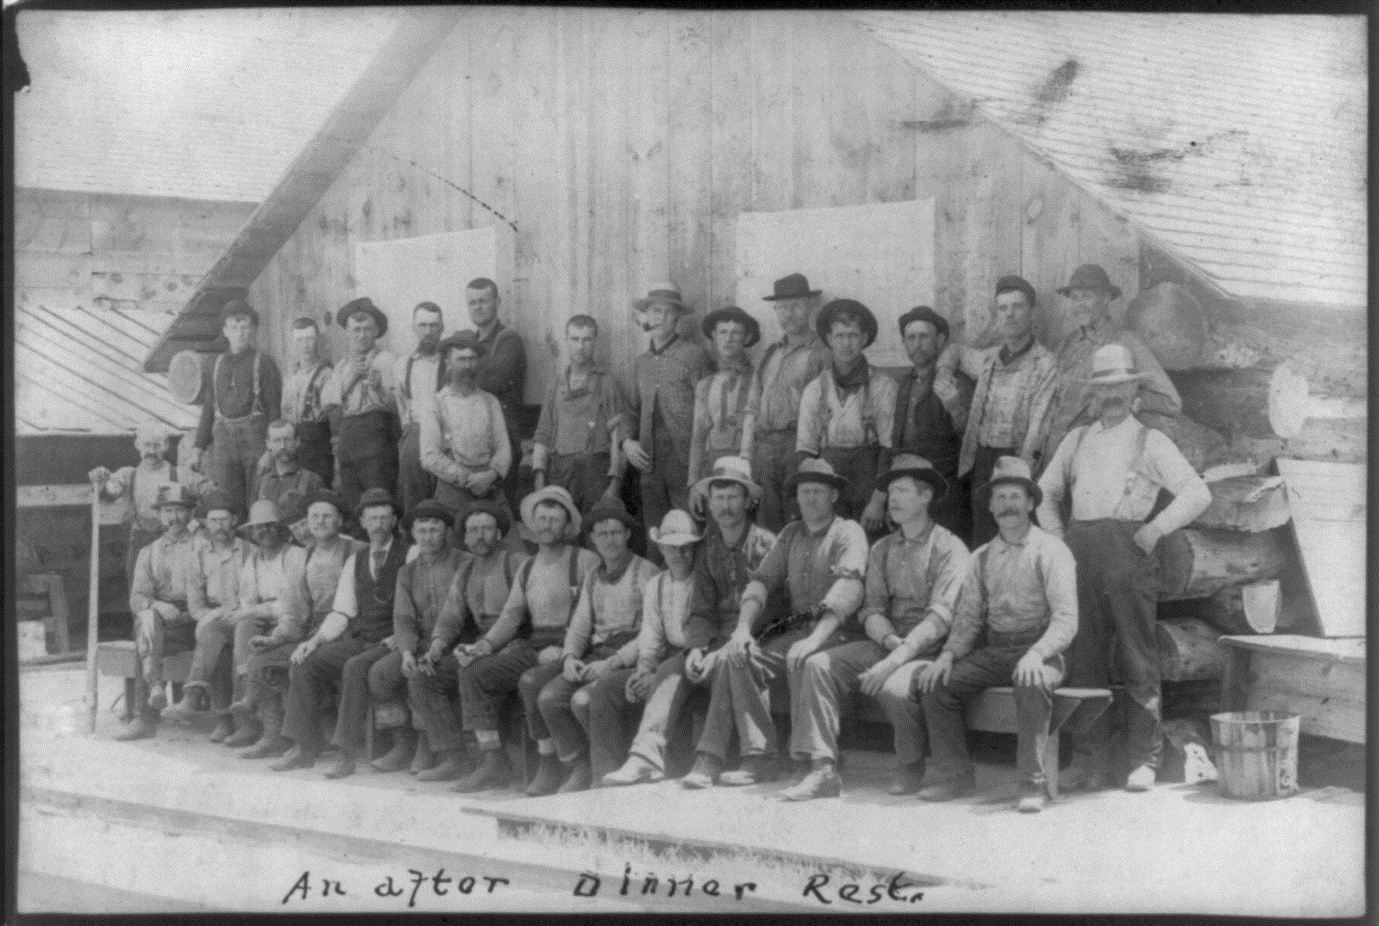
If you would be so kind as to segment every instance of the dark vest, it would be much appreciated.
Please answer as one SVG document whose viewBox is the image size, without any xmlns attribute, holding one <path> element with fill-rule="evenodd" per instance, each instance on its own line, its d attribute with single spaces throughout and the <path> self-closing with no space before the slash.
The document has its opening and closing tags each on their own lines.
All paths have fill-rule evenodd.
<svg viewBox="0 0 1379 926">
<path fill-rule="evenodd" d="M 915 453 L 931 462 L 939 473 L 951 478 L 956 476 L 964 433 L 956 429 L 951 416 L 931 387 L 927 396 L 917 403 L 914 414 L 914 438 L 909 445 L 903 443 L 912 390 L 916 387 L 916 374 L 912 367 L 899 381 L 892 447 L 896 453 L 904 452 Z"/>
<path fill-rule="evenodd" d="M 380 642 L 393 633 L 393 605 L 398 574 L 407 557 L 409 545 L 400 538 L 395 538 L 385 559 L 376 583 L 370 572 L 372 549 L 364 548 L 355 555 L 355 571 L 354 575 L 358 613 L 352 622 L 354 636 L 371 646 Z"/>
</svg>

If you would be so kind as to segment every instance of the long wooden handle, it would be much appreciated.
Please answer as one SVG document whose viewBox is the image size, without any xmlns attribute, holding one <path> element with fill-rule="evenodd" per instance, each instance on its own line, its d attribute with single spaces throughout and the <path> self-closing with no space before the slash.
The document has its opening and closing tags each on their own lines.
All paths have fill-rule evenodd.
<svg viewBox="0 0 1379 926">
<path fill-rule="evenodd" d="M 87 639 L 86 696 L 88 715 L 88 732 L 94 734 L 96 728 L 98 680 L 97 661 L 98 643 L 100 507 L 100 487 L 93 483 L 92 488 L 90 560 L 89 566 Z"/>
</svg>

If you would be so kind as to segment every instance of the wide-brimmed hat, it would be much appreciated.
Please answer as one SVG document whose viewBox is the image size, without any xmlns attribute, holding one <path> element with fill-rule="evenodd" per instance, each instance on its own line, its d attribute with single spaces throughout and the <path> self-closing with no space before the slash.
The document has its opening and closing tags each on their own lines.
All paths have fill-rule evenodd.
<svg viewBox="0 0 1379 926">
<path fill-rule="evenodd" d="M 218 488 L 205 492 L 200 498 L 196 510 L 196 515 L 198 519 L 204 520 L 211 511 L 222 510 L 233 514 L 237 509 L 230 494 Z"/>
<path fill-rule="evenodd" d="M 1107 273 L 1099 264 L 1084 264 L 1075 269 L 1067 285 L 1057 290 L 1060 295 L 1068 296 L 1073 289 L 1093 289 L 1107 293 L 1111 299 L 1117 299 L 1121 294 L 1122 290 L 1111 282 Z"/>
<path fill-rule="evenodd" d="M 1020 291 L 1026 295 L 1031 307 L 1036 304 L 1036 293 L 1032 284 L 1019 275 L 1010 274 L 1002 276 L 997 282 L 994 295 L 998 296 L 1007 291 Z"/>
<path fill-rule="evenodd" d="M 470 349 L 474 351 L 477 357 L 483 357 L 487 352 L 487 346 L 481 342 L 477 333 L 467 329 L 455 332 L 440 341 L 438 345 L 438 351 L 441 358 L 448 358 L 449 351 L 453 349 Z"/>
<path fill-rule="evenodd" d="M 1029 464 L 1021 458 L 1013 456 L 1001 456 L 996 462 L 990 479 L 977 489 L 977 502 L 983 508 L 989 507 L 991 494 L 995 487 L 1002 484 L 1014 484 L 1023 486 L 1032 498 L 1036 508 L 1042 503 L 1042 490 L 1032 478 L 1031 470 Z"/>
<path fill-rule="evenodd" d="M 528 495 L 520 502 L 520 512 L 523 524 L 529 531 L 535 532 L 534 519 L 535 506 L 543 502 L 552 502 L 560 505 L 566 509 L 569 519 L 566 526 L 564 539 L 568 541 L 578 537 L 582 526 L 582 519 L 579 510 L 569 492 L 560 486 L 547 486 Z"/>
<path fill-rule="evenodd" d="M 947 480 L 936 470 L 929 460 L 914 454 L 903 453 L 895 456 L 889 469 L 879 478 L 876 488 L 883 491 L 897 478 L 912 477 L 927 483 L 933 490 L 933 501 L 936 502 L 947 494 L 948 488 Z"/>
<path fill-rule="evenodd" d="M 615 499 L 600 499 L 589 511 L 585 519 L 591 530 L 594 526 L 602 521 L 614 519 L 619 521 L 635 534 L 642 529 L 642 525 L 630 514 L 621 500 Z"/>
<path fill-rule="evenodd" d="M 372 317 L 377 324 L 379 337 L 384 336 L 388 329 L 388 317 L 367 297 L 359 297 L 346 303 L 337 313 L 337 322 L 342 328 L 347 327 L 348 320 L 356 314 L 363 313 Z"/>
<path fill-rule="evenodd" d="M 803 274 L 792 273 L 775 281 L 773 285 L 773 295 L 762 297 L 766 301 L 775 301 L 820 295 L 821 290 L 810 288 L 807 278 Z"/>
<path fill-rule="evenodd" d="M 933 325 L 937 332 L 947 338 L 950 333 L 949 323 L 944 317 L 928 306 L 918 306 L 908 311 L 901 316 L 898 323 L 902 338 L 909 324 L 919 321 L 927 322 Z"/>
<path fill-rule="evenodd" d="M 843 477 L 838 475 L 827 461 L 820 458 L 806 458 L 800 465 L 797 471 L 786 482 L 786 492 L 793 494 L 800 484 L 808 482 L 820 483 L 841 491 L 847 484 L 847 480 Z"/>
<path fill-rule="evenodd" d="M 409 532 L 416 521 L 420 519 L 432 519 L 442 521 L 448 529 L 453 526 L 455 518 L 448 508 L 433 499 L 425 499 L 414 506 L 403 518 L 403 526 Z"/>
<path fill-rule="evenodd" d="M 714 464 L 710 474 L 699 480 L 691 488 L 689 501 L 691 510 L 702 514 L 706 509 L 706 505 L 712 484 L 716 482 L 729 482 L 743 485 L 751 501 L 759 502 L 762 495 L 762 489 L 751 477 L 751 464 L 741 457 L 728 456 L 719 458 Z"/>
<path fill-rule="evenodd" d="M 684 301 L 678 286 L 671 281 L 663 281 L 652 284 L 649 288 L 646 296 L 634 300 L 634 307 L 636 311 L 645 311 L 652 303 L 659 303 L 671 306 L 681 313 L 688 313 L 692 309 Z"/>
<path fill-rule="evenodd" d="M 311 507 L 317 503 L 324 503 L 332 505 L 337 511 L 342 519 L 348 516 L 348 512 L 341 496 L 333 492 L 323 489 L 310 494 L 303 499 L 301 507 L 302 515 L 305 517 Z"/>
<path fill-rule="evenodd" d="M 679 509 L 672 509 L 664 515 L 659 528 L 653 525 L 649 531 L 650 540 L 662 546 L 683 546 L 698 542 L 702 538 L 695 530 L 695 523 L 690 515 Z"/>
<path fill-rule="evenodd" d="M 864 336 L 864 348 L 870 346 L 876 339 L 878 332 L 877 319 L 870 309 L 860 302 L 852 299 L 836 299 L 831 301 L 820 310 L 816 319 L 816 331 L 825 344 L 834 319 L 841 312 L 849 312 L 857 314 L 861 318 Z"/>
<path fill-rule="evenodd" d="M 219 320 L 222 327 L 228 318 L 243 316 L 249 318 L 254 326 L 258 326 L 260 322 L 260 314 L 244 300 L 234 299 L 226 303 L 221 309 L 219 315 Z"/>
<path fill-rule="evenodd" d="M 403 513 L 400 505 L 387 490 L 380 487 L 366 490 L 361 496 L 354 510 L 354 515 L 357 520 L 366 508 L 386 505 L 392 508 L 395 516 L 400 517 Z"/>
<path fill-rule="evenodd" d="M 512 525 L 512 516 L 506 504 L 500 504 L 496 501 L 489 499 L 476 499 L 460 512 L 457 522 L 462 530 L 466 528 L 469 517 L 475 514 L 488 514 L 495 519 L 500 536 L 506 536 Z"/>
<path fill-rule="evenodd" d="M 707 314 L 703 320 L 701 328 L 704 334 L 711 339 L 718 324 L 725 321 L 741 323 L 746 330 L 745 347 L 751 347 L 760 340 L 760 323 L 739 306 L 730 305 L 716 310 Z"/>
<path fill-rule="evenodd" d="M 245 523 L 236 528 L 236 533 L 247 540 L 255 527 L 269 526 L 275 527 L 282 538 L 286 539 L 290 534 L 288 526 L 282 519 L 277 505 L 272 499 L 261 499 L 256 501 L 251 505 L 248 518 Z"/>
<path fill-rule="evenodd" d="M 190 488 L 182 483 L 168 483 L 159 487 L 155 505 L 155 509 L 171 506 L 179 506 L 189 510 L 193 509 L 195 505 L 195 498 Z"/>
<path fill-rule="evenodd" d="M 1147 375 L 1136 370 L 1133 354 L 1123 345 L 1116 343 L 1100 346 L 1095 352 L 1092 359 L 1092 368 L 1090 376 L 1079 381 L 1094 386 L 1107 386 L 1144 380 Z"/>
</svg>

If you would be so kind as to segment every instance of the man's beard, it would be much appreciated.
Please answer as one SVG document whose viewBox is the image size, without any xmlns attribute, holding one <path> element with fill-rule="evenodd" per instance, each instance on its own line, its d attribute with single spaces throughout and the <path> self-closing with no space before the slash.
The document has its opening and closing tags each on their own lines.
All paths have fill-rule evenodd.
<svg viewBox="0 0 1379 926">
<path fill-rule="evenodd" d="M 492 553 L 496 547 L 495 543 L 485 540 L 481 541 L 476 541 L 468 545 L 469 552 L 476 557 L 481 558 L 486 557 Z"/>
<path fill-rule="evenodd" d="M 420 353 L 428 355 L 436 352 L 439 344 L 439 337 L 428 336 L 419 340 L 418 347 Z"/>
<path fill-rule="evenodd" d="M 463 371 L 452 374 L 452 382 L 455 386 L 470 389 L 474 388 L 477 383 L 477 373 L 470 371 Z"/>
</svg>

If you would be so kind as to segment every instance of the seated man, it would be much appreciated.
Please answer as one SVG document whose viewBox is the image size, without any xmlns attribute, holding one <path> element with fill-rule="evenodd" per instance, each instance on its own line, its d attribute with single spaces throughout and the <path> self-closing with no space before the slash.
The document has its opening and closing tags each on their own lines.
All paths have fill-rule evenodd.
<svg viewBox="0 0 1379 926">
<path fill-rule="evenodd" d="M 254 651 L 250 644 L 251 637 L 270 633 L 283 614 L 283 600 L 288 575 L 304 566 L 306 550 L 288 542 L 289 532 L 287 524 L 272 501 L 260 499 L 251 506 L 248 522 L 236 529 L 240 536 L 251 542 L 249 553 L 241 568 L 238 584 L 239 597 L 232 635 L 233 693 L 236 704 L 245 697 L 249 659 Z M 224 741 L 227 747 L 238 748 L 256 743 L 264 731 L 255 713 L 227 711 L 234 719 L 235 733 Z"/>
<path fill-rule="evenodd" d="M 169 708 L 168 714 L 191 715 L 197 708 L 197 700 L 203 692 L 209 694 L 211 709 L 221 714 L 210 741 L 220 743 L 233 732 L 232 717 L 226 711 L 230 703 L 230 666 L 221 662 L 226 644 L 232 642 L 237 615 L 239 573 L 250 552 L 250 544 L 235 535 L 236 516 L 230 496 L 217 489 L 203 497 L 198 508 L 198 516 L 205 526 L 204 539 L 199 546 L 187 584 L 189 610 L 196 623 L 196 647 L 182 699 Z"/>
<path fill-rule="evenodd" d="M 326 488 L 321 476 L 299 463 L 300 442 L 295 424 L 282 418 L 269 424 L 266 436 L 266 451 L 259 463 L 256 479 L 256 499 L 273 501 L 281 512 L 304 509 L 303 500 Z M 304 525 L 298 526 L 290 524 L 299 540 L 305 540 L 307 533 Z"/>
<path fill-rule="evenodd" d="M 777 779 L 777 732 L 771 714 L 771 683 L 785 672 L 791 696 L 792 752 L 800 756 L 812 752 L 803 737 L 807 708 L 801 696 L 804 661 L 814 653 L 861 636 L 847 624 L 862 603 L 867 546 L 865 534 L 857 522 L 837 516 L 833 510 L 845 481 L 826 460 L 807 458 L 790 481 L 802 518 L 786 525 L 760 566 L 753 572 L 742 596 L 736 629 L 715 660 L 709 718 L 699 742 L 695 769 L 681 783 L 694 789 L 709 786 L 716 778 L 722 785 L 743 786 Z M 801 769 L 798 779 L 814 774 L 808 786 L 818 794 L 840 794 L 840 783 L 829 760 L 817 760 L 813 773 Z M 770 596 L 788 595 L 789 613 L 762 626 L 758 620 Z M 738 771 L 720 774 L 734 725 L 744 763 Z"/>
<path fill-rule="evenodd" d="M 470 505 L 459 520 L 466 556 L 452 580 L 430 634 L 427 649 L 408 678 L 409 701 L 415 720 L 437 762 L 428 769 L 418 769 L 417 776 L 420 781 L 448 781 L 465 776 L 464 731 L 449 699 L 458 694 L 458 666 L 474 661 L 466 645 L 494 626 L 507 602 L 516 572 L 528 557 L 500 545 L 512 524 L 506 508 L 485 499 Z M 481 765 L 459 783 L 455 790 L 474 791 L 507 784 L 511 772 L 502 749 L 484 749 Z"/>
<path fill-rule="evenodd" d="M 406 707 L 408 680 L 416 670 L 421 649 L 430 639 L 457 572 L 473 557 L 448 543 L 454 520 L 447 509 L 432 499 L 418 503 L 404 518 L 404 527 L 414 539 L 417 557 L 404 564 L 399 573 L 393 607 L 393 651 L 374 663 L 368 673 L 368 686 L 375 705 L 376 726 L 392 730 L 393 742 L 391 750 L 370 764 L 380 772 L 393 772 L 411 766 L 418 773 L 432 767 L 434 762 L 424 736 L 413 736 L 413 726 L 422 729 L 419 723 L 409 725 Z M 358 743 L 338 744 L 343 749 L 357 747 Z"/>
<path fill-rule="evenodd" d="M 498 727 L 498 708 L 507 696 L 517 690 L 525 672 L 533 667 L 555 665 L 558 672 L 567 627 L 585 577 L 599 564 L 598 555 L 573 545 L 580 533 L 581 515 L 568 492 L 554 485 L 528 495 L 521 503 L 522 520 L 538 541 L 538 550 L 517 572 L 501 615 L 476 643 L 457 646 L 457 679 L 464 729 L 475 734 L 482 755 L 479 770 L 455 786 L 467 790 L 480 777 L 491 780 L 500 773 L 505 757 L 488 755 L 501 749 Z M 554 744 L 539 713 L 536 696 L 539 689 L 523 700 L 528 727 L 551 777 L 558 775 Z"/>
<path fill-rule="evenodd" d="M 364 725 L 369 704 L 368 675 L 372 666 L 390 653 L 394 597 L 398 574 L 412 551 L 410 545 L 397 537 L 398 510 L 395 502 L 385 489 L 369 489 L 362 494 L 354 515 L 368 537 L 368 547 L 355 552 L 343 565 L 331 609 L 319 628 L 293 653 L 282 733 L 297 744 L 272 767 L 274 771 L 311 767 L 323 749 L 322 720 L 331 689 L 338 690 L 339 702 L 333 742 L 340 748 L 337 760 L 325 777 L 342 778 L 354 773 L 355 753 L 363 745 Z"/>
<path fill-rule="evenodd" d="M 908 794 L 918 791 L 922 779 L 925 741 L 922 709 L 909 698 L 914 674 L 923 664 L 915 656 L 932 657 L 947 635 L 969 552 L 955 535 L 931 519 L 932 504 L 948 490 L 946 481 L 925 458 L 901 453 L 877 485 L 888 495 L 888 511 L 898 529 L 877 542 L 869 554 L 860 622 L 867 638 L 817 652 L 805 661 L 799 703 L 806 709 L 794 739 L 796 761 L 813 760 L 817 768 L 836 768 L 841 712 L 856 689 L 879 700 L 892 726 L 899 768 L 889 793 Z M 798 786 L 781 793 L 784 800 L 806 800 L 817 796 L 831 776 L 813 773 Z"/>
<path fill-rule="evenodd" d="M 920 693 L 933 754 L 934 780 L 919 792 L 920 800 L 949 801 L 975 790 L 975 770 L 967 749 L 964 710 L 966 700 L 986 688 L 1014 684 L 1018 719 L 1017 766 L 1021 777 L 1019 811 L 1037 812 L 1047 805 L 1047 771 L 1043 765 L 1052 708 L 1052 693 L 1065 675 L 1064 654 L 1078 629 L 1078 601 L 1073 554 L 1061 540 L 1033 525 L 1030 519 L 1043 494 L 1030 477 L 1029 463 L 1018 457 L 1000 457 L 989 482 L 978 490 L 999 527 L 998 536 L 970 556 L 951 631 L 940 656 L 917 675 L 916 688 Z M 985 645 L 977 647 L 984 631 Z"/>
<path fill-rule="evenodd" d="M 528 793 L 533 795 L 587 790 L 595 778 L 615 769 L 625 756 L 625 744 L 619 734 L 590 741 L 589 688 L 605 679 L 621 693 L 635 661 L 645 586 L 660 570 L 628 549 L 634 530 L 641 529 L 619 500 L 601 501 L 589 511 L 590 535 L 602 561 L 582 582 L 578 601 L 565 636 L 561 662 L 527 670 L 519 685 L 529 711 L 533 695 L 545 729 L 557 748 L 554 758 L 543 754 L 541 767 Z"/>
<path fill-rule="evenodd" d="M 130 593 L 130 609 L 134 616 L 135 650 L 140 665 L 135 687 L 135 719 L 114 735 L 117 740 L 131 740 L 155 736 L 162 709 L 167 706 L 163 669 L 164 654 L 194 648 L 196 623 L 187 610 L 187 583 L 195 568 L 197 538 L 187 530 L 193 502 L 191 492 L 185 484 L 173 483 L 160 486 L 156 504 L 157 515 L 164 528 L 163 534 L 139 552 Z"/>
<path fill-rule="evenodd" d="M 685 626 L 694 585 L 694 557 L 700 538 L 689 515 L 674 508 L 648 533 L 660 549 L 667 568 L 650 581 L 643 595 L 643 610 L 635 670 L 613 673 L 582 690 L 588 694 L 587 716 L 577 712 L 592 744 L 592 750 L 610 756 L 627 754 L 623 767 L 599 776 L 603 786 L 626 785 L 661 780 L 665 775 L 664 747 L 669 732 L 678 722 L 689 686 L 684 678 Z M 626 747 L 625 728 L 638 703 L 646 704 L 631 752 Z"/>
<path fill-rule="evenodd" d="M 287 568 L 280 619 L 269 633 L 251 637 L 249 643 L 256 653 L 249 659 L 245 699 L 231 706 L 238 722 L 256 712 L 263 732 L 257 742 L 240 756 L 249 759 L 280 756 L 293 745 L 281 732 L 284 716 L 283 701 L 288 692 L 290 666 L 300 663 L 320 642 L 308 644 L 331 613 L 344 564 L 367 545 L 341 533 L 345 518 L 344 503 L 337 494 L 322 492 L 306 499 L 307 523 L 311 536 L 299 565 Z"/>
</svg>

